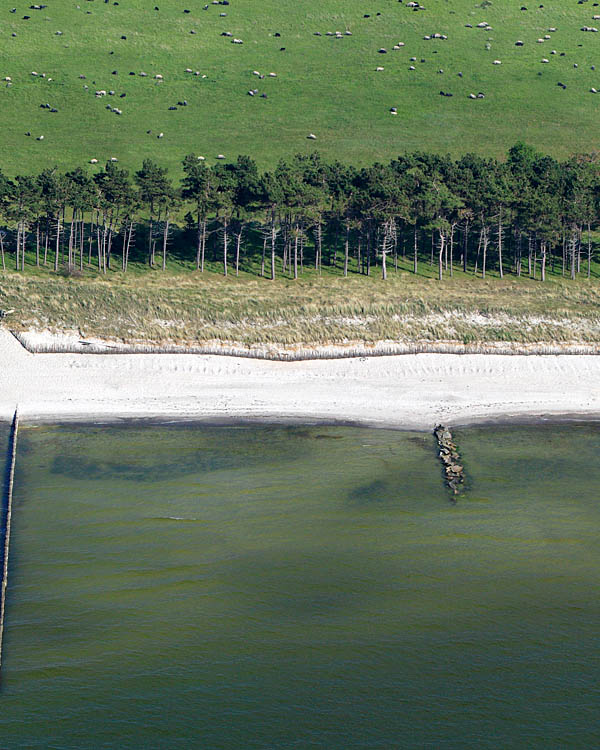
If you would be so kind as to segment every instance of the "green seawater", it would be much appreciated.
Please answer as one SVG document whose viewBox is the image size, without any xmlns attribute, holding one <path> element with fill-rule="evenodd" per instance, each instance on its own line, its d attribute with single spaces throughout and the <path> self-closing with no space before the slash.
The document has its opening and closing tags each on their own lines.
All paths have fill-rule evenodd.
<svg viewBox="0 0 600 750">
<path fill-rule="evenodd" d="M 468 475 L 468 490 L 456 505 L 448 501 L 432 435 L 361 428 L 128 424 L 25 427 L 20 431 L 0 705 L 0 748 L 71 750 L 106 748 L 121 750 L 368 748 L 595 748 L 600 746 L 600 497 L 600 427 L 593 424 L 471 428 L 455 431 Z"/>
</svg>

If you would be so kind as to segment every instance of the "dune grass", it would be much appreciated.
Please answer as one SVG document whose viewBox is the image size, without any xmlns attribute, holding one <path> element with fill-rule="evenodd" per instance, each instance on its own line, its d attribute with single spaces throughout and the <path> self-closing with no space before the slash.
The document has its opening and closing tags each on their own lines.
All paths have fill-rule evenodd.
<svg viewBox="0 0 600 750">
<path fill-rule="evenodd" d="M 8 3 L 0 12 L 0 77 L 9 76 L 13 84 L 0 86 L 0 127 L 3 139 L 2 166 L 10 175 L 56 164 L 63 168 L 116 156 L 124 167 L 136 169 L 144 157 L 154 157 L 177 174 L 182 156 L 192 151 L 205 155 L 210 163 L 219 152 L 232 159 L 241 152 L 254 156 L 262 167 L 272 166 L 280 157 L 318 147 L 325 156 L 363 164 L 414 149 L 461 153 L 469 150 L 500 156 L 517 140 L 525 140 L 557 157 L 598 148 L 597 116 L 600 99 L 589 92 L 591 87 L 600 88 L 600 57 L 597 53 L 597 34 L 580 31 L 582 25 L 593 25 L 594 4 L 550 0 L 521 11 L 522 1 L 428 0 L 425 11 L 416 12 L 395 0 L 311 0 L 301 3 L 284 0 L 234 0 L 227 6 L 192 2 L 184 14 L 185 4 L 171 0 L 156 1 L 126 0 L 117 3 L 48 1 L 41 11 L 21 2 L 12 14 Z M 447 40 L 424 40 L 423 36 L 437 32 L 448 36 Z M 115 90 L 115 96 L 95 98 L 96 89 Z M 243 40 L 243 45 L 232 44 L 224 30 Z M 486 99 L 470 100 L 468 93 L 483 91 Z M 247 96 L 254 86 L 269 97 Z M 105 108 L 108 103 L 123 110 L 121 117 Z M 326 36 L 326 31 L 342 31 L 342 39 Z M 185 98 L 190 105 L 168 111 Z M 268 75 L 262 80 L 251 74 L 254 69 Z M 536 44 L 553 27 L 550 40 Z M 39 108 L 46 101 L 59 112 Z M 397 118 L 388 114 L 391 106 L 399 108 Z M 391 48 L 400 40 L 406 44 L 398 51 Z M 440 89 L 453 93 L 453 97 L 440 97 Z M 483 20 L 493 29 L 475 28 Z M 317 141 L 306 140 L 309 131 L 317 135 Z M 416 71 L 408 70 L 414 56 Z"/>
<path fill-rule="evenodd" d="M 581 278 L 573 282 L 554 273 L 546 282 L 509 275 L 501 279 L 491 272 L 485 280 L 457 271 L 441 283 L 433 277 L 436 271 L 423 262 L 419 276 L 410 273 L 408 263 L 399 262 L 398 272 L 392 271 L 384 283 L 375 269 L 371 278 L 354 273 L 345 279 L 338 269 L 325 268 L 322 277 L 309 270 L 298 280 L 281 277 L 272 282 L 247 272 L 225 278 L 212 270 L 201 274 L 182 262 L 171 262 L 167 272 L 152 271 L 133 263 L 127 275 L 112 270 L 104 279 L 91 270 L 80 276 L 62 278 L 45 269 L 29 269 L 25 275 L 6 270 L 0 281 L 0 308 L 15 310 L 5 321 L 13 330 L 42 329 L 77 332 L 80 337 L 96 337 L 134 344 L 199 346 L 211 341 L 249 345 L 328 345 L 352 342 L 393 341 L 408 344 L 419 342 L 510 343 L 600 344 L 600 296 L 596 287 L 600 268 L 594 265 L 592 280 Z"/>
</svg>

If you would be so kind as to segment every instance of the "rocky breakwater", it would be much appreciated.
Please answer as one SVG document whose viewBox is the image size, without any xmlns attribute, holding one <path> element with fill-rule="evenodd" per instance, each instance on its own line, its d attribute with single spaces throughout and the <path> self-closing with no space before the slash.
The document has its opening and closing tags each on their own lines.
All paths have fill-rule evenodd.
<svg viewBox="0 0 600 750">
<path fill-rule="evenodd" d="M 434 434 L 438 443 L 439 451 L 439 456 L 444 468 L 445 480 L 448 487 L 455 496 L 459 494 L 464 490 L 465 476 L 459 452 L 449 428 L 443 425 L 437 425 L 434 429 Z"/>
</svg>

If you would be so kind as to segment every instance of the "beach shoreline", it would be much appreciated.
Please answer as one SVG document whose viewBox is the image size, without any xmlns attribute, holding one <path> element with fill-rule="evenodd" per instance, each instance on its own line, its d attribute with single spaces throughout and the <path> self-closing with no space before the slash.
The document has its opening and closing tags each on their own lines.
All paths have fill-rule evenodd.
<svg viewBox="0 0 600 750">
<path fill-rule="evenodd" d="M 105 354 L 91 357 L 76 353 L 33 354 L 25 349 L 9 331 L 0 327 L 0 419 L 10 420 L 17 404 L 24 423 L 63 422 L 120 422 L 131 419 L 140 420 L 201 422 L 205 424 L 345 424 L 409 430 L 429 430 L 438 422 L 461 426 L 492 423 L 567 421 L 594 421 L 600 419 L 600 358 L 588 355 L 419 354 L 292 361 L 278 361 L 218 355 L 190 354 Z"/>
</svg>

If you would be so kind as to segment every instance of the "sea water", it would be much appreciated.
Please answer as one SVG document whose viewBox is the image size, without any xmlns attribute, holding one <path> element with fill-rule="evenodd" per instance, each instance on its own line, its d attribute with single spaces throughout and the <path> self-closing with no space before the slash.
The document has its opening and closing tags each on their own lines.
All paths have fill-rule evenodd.
<svg viewBox="0 0 600 750">
<path fill-rule="evenodd" d="M 13 512 L 13 529 L 0 702 L 0 748 L 73 750 L 341 748 L 591 748 L 599 746 L 600 668 L 600 428 L 594 424 L 472 428 L 455 431 L 467 475 L 467 492 L 453 505 L 444 486 L 433 435 L 346 427 L 238 426 L 128 424 L 23 427 L 20 432 Z"/>
</svg>

